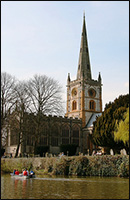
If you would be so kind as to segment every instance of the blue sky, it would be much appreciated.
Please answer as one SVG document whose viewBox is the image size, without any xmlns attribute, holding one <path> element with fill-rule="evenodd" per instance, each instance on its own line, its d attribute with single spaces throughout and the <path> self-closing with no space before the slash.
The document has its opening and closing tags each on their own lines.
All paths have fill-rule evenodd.
<svg viewBox="0 0 130 200">
<path fill-rule="evenodd" d="M 27 80 L 33 77 L 35 74 L 46 75 L 55 79 L 63 86 L 63 98 L 66 103 L 66 87 L 68 72 L 73 80 L 76 78 L 78 64 L 83 18 L 83 12 L 85 11 L 86 24 L 87 30 L 89 50 L 92 74 L 93 79 L 97 80 L 99 72 L 101 73 L 103 84 L 103 92 L 102 96 L 103 102 L 103 108 L 108 101 L 112 101 L 121 94 L 123 95 L 129 92 L 129 1 L 2 1 L 1 6 L 1 71 L 6 72 L 14 76 L 20 80 Z"/>
</svg>

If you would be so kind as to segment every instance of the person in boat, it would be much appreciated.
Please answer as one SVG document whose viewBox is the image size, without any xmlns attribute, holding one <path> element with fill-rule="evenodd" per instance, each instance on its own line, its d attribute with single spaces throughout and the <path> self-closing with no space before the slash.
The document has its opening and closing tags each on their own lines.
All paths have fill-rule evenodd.
<svg viewBox="0 0 130 200">
<path fill-rule="evenodd" d="M 35 174 L 31 169 L 30 174 L 30 175 L 34 175 Z"/>
<path fill-rule="evenodd" d="M 19 173 L 18 168 L 15 172 L 15 175 L 19 175 Z"/>
<path fill-rule="evenodd" d="M 16 169 L 14 169 L 13 174 L 14 175 L 15 175 Z"/>
<path fill-rule="evenodd" d="M 27 172 L 25 168 L 23 171 L 23 175 L 26 176 L 27 176 Z"/>
<path fill-rule="evenodd" d="M 27 174 L 28 177 L 29 173 L 29 172 L 26 168 Z"/>
<path fill-rule="evenodd" d="M 26 176 L 30 175 L 29 174 L 28 170 L 27 169 L 26 167 L 24 171 L 23 170 L 23 175 Z"/>
</svg>

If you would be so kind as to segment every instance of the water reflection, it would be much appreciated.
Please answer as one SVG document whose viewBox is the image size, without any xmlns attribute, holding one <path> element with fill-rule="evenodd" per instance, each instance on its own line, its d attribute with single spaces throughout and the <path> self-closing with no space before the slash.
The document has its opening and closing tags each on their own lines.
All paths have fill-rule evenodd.
<svg viewBox="0 0 130 200">
<path fill-rule="evenodd" d="M 2 175 L 1 180 L 1 197 L 5 199 L 128 199 L 129 197 L 129 181 L 128 179 L 118 178 L 109 178 L 89 177 L 67 177 L 55 176 L 51 177 L 47 176 L 37 176 L 37 178 L 24 180 L 12 178 L 8 175 Z"/>
</svg>

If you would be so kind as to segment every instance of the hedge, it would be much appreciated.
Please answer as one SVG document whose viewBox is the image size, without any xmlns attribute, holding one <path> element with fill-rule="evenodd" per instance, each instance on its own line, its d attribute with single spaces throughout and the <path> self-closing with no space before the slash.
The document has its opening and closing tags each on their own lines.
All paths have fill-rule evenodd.
<svg viewBox="0 0 130 200">
<path fill-rule="evenodd" d="M 18 168 L 19 172 L 20 171 L 24 168 L 28 168 L 28 170 L 34 169 L 32 170 L 34 170 L 36 174 L 40 174 L 61 175 L 66 175 L 87 176 L 110 176 L 129 177 L 129 156 L 115 155 L 114 156 L 108 155 L 104 155 L 102 156 L 62 156 L 61 158 L 57 157 L 53 157 L 33 158 L 2 158 L 1 161 L 1 171 L 4 172 L 8 173 L 12 172 L 14 168 Z"/>
</svg>

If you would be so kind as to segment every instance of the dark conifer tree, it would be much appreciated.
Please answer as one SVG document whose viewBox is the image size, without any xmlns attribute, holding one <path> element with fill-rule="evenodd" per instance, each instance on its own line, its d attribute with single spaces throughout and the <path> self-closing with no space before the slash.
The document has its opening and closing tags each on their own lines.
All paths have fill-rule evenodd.
<svg viewBox="0 0 130 200">
<path fill-rule="evenodd" d="M 119 150 L 125 147 L 122 141 L 118 142 L 117 143 L 114 139 L 114 132 L 116 123 L 120 123 L 119 122 L 123 117 L 124 113 L 126 112 L 129 105 L 129 94 L 125 95 L 122 95 L 115 99 L 114 102 L 109 102 L 109 104 L 106 104 L 104 111 L 101 116 L 97 118 L 93 125 L 94 125 L 93 133 L 91 137 L 92 142 L 96 145 L 99 146 L 111 148 L 115 150 Z"/>
</svg>

